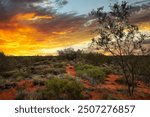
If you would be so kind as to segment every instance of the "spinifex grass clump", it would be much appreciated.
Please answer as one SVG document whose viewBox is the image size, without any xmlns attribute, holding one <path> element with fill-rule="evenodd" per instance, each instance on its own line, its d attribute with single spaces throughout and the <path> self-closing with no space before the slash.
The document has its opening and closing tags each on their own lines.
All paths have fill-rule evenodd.
<svg viewBox="0 0 150 117">
<path fill-rule="evenodd" d="M 104 71 L 99 67 L 91 65 L 86 64 L 84 65 L 79 65 L 76 67 L 77 73 L 79 77 L 84 78 L 90 80 L 93 85 L 101 83 L 103 83 L 105 79 L 105 75 L 106 75 Z"/>
<path fill-rule="evenodd" d="M 80 82 L 79 82 L 72 78 L 66 78 L 62 79 L 56 78 L 52 78 L 54 79 L 50 79 L 47 83 L 46 85 L 45 96 L 46 99 L 55 99 L 70 100 L 70 99 L 72 100 L 83 99 L 83 97 L 82 93 L 83 87 Z"/>
</svg>

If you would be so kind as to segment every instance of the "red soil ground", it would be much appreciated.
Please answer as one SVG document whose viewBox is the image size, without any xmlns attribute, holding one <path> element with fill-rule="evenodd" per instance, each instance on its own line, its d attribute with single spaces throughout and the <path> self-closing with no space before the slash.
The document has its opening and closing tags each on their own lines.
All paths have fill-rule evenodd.
<svg viewBox="0 0 150 117">
<path fill-rule="evenodd" d="M 108 75 L 104 83 L 96 86 L 94 86 L 87 80 L 81 80 L 86 90 L 87 89 L 93 89 L 87 93 L 88 92 L 83 92 L 84 95 L 89 97 L 87 98 L 92 100 L 109 99 L 127 99 L 125 100 L 132 99 L 140 99 L 144 100 L 146 99 L 150 99 L 150 88 L 146 86 L 143 82 L 138 82 L 138 85 L 135 91 L 134 96 L 129 96 L 127 92 L 127 87 L 123 84 L 121 84 L 117 82 L 116 81 L 120 78 L 119 75 L 110 74 L 112 75 Z M 27 90 L 25 91 L 31 92 L 43 87 L 34 86 L 32 80 L 22 80 L 18 82 L 17 81 L 17 86 L 14 88 L 9 89 L 1 91 L 0 92 L 0 100 L 11 100 L 15 99 L 16 95 L 17 89 L 21 88 L 25 88 Z M 74 77 L 76 76 L 76 72 L 74 66 L 68 65 L 66 67 L 66 73 Z"/>
<path fill-rule="evenodd" d="M 121 84 L 117 82 L 115 82 L 119 79 L 120 79 L 119 75 L 117 75 L 111 74 L 113 75 L 108 75 L 104 83 L 105 84 L 98 85 L 98 90 L 93 90 L 95 91 L 91 92 L 91 97 L 93 98 L 90 98 L 94 100 L 103 99 L 116 99 L 123 100 L 121 99 L 130 100 L 145 100 L 150 99 L 150 88 L 146 86 L 147 85 L 142 82 L 140 82 L 140 86 L 139 84 L 136 88 L 133 96 L 129 96 L 128 92 L 127 91 L 127 86 L 123 84 Z"/>
<path fill-rule="evenodd" d="M 35 86 L 33 85 L 33 81 L 31 80 L 22 80 L 18 82 L 17 83 L 17 84 L 15 88 L 13 88 L 1 91 L 0 94 L 0 100 L 14 100 L 16 97 L 17 90 L 21 89 L 22 87 L 24 89 L 28 92 L 33 92 L 40 88 L 41 87 Z"/>
<path fill-rule="evenodd" d="M 16 89 L 12 88 L 10 89 L 5 90 L 1 92 L 0 93 L 0 100 L 11 100 L 15 99 L 16 95 Z"/>
<path fill-rule="evenodd" d="M 135 96 L 130 97 L 127 91 L 127 86 L 126 86 L 123 84 L 118 83 L 117 80 L 121 78 L 119 75 L 110 74 L 112 75 L 108 75 L 104 83 L 96 86 L 94 86 L 87 80 L 81 80 L 81 82 L 85 85 L 83 86 L 87 89 L 96 89 L 93 91 L 89 92 L 89 94 L 85 93 L 85 92 L 82 93 L 86 95 L 85 96 L 89 95 L 89 96 L 91 100 L 108 99 L 121 99 L 132 100 L 137 99 L 135 100 L 141 99 L 143 100 L 150 99 L 150 88 L 146 86 L 147 85 L 142 82 L 141 81 L 137 83 L 138 85 L 135 90 L 134 95 Z M 74 66 L 70 66 L 70 65 L 66 67 L 66 71 L 69 75 L 74 76 L 76 76 L 76 72 Z"/>
<path fill-rule="evenodd" d="M 68 65 L 66 67 L 66 72 L 67 74 L 72 76 L 75 77 L 76 76 L 76 72 L 74 66 Z"/>
</svg>

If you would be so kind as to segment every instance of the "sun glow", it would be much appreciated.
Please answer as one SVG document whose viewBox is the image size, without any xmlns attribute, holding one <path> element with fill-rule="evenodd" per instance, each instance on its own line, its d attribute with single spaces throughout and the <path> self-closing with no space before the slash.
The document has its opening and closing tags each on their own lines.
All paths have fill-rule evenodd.
<svg viewBox="0 0 150 117">
<path fill-rule="evenodd" d="M 38 15 L 35 13 L 28 13 L 24 14 L 18 14 L 12 18 L 12 21 L 17 21 L 15 20 L 20 21 L 25 21 L 25 20 L 29 21 L 34 20 L 47 19 L 51 19 L 54 17 L 52 16 L 42 15 Z"/>
<path fill-rule="evenodd" d="M 65 27 L 59 28 L 53 28 L 55 29 L 47 28 L 51 30 L 50 31 L 44 32 L 40 31 L 39 28 L 35 27 L 34 25 L 30 25 L 30 23 L 26 23 L 26 22 L 30 22 L 38 20 L 50 20 L 54 18 L 53 16 L 42 15 L 38 15 L 35 13 L 27 13 L 23 14 L 18 14 L 12 17 L 7 23 L 1 22 L 0 23 L 0 51 L 3 51 L 6 55 L 23 56 L 42 55 L 48 55 L 52 54 L 56 56 L 57 50 L 62 49 L 68 47 L 72 47 L 80 49 L 81 48 L 85 48 L 89 45 L 87 44 L 82 44 L 82 42 L 91 42 L 91 40 L 94 36 L 95 35 L 91 35 L 89 30 L 93 30 L 91 29 L 86 30 L 86 28 L 82 30 L 78 29 L 79 30 L 72 30 L 72 27 L 76 25 L 77 24 L 71 25 L 73 26 L 69 28 Z M 144 22 L 146 23 L 142 23 L 138 24 L 140 30 L 143 31 L 150 31 L 150 23 L 148 22 Z M 109 55 L 109 52 L 105 54 Z M 40 27 L 41 29 L 45 27 Z M 56 27 L 55 24 L 54 27 Z M 60 26 L 62 25 L 61 23 Z"/>
</svg>

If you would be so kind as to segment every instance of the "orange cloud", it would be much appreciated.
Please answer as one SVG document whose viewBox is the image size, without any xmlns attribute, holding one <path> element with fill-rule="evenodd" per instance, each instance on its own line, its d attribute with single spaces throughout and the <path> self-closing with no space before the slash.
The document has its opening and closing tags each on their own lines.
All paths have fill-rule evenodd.
<svg viewBox="0 0 150 117">
<path fill-rule="evenodd" d="M 64 35 L 68 33 L 66 32 L 51 32 L 54 34 L 59 35 Z"/>
<path fill-rule="evenodd" d="M 82 22 L 78 24 L 79 23 L 75 23 L 71 24 L 77 20 L 79 22 L 78 19 L 74 19 L 70 21 L 70 17 L 67 19 L 66 17 L 63 22 L 61 18 L 60 19 L 54 20 L 48 24 L 44 22 L 44 25 L 38 25 L 38 28 L 34 25 L 30 25 L 30 23 L 26 23 L 26 21 L 32 22 L 33 20 L 48 19 L 52 19 L 52 18 L 56 19 L 52 16 L 45 16 L 47 15 L 42 16 L 38 15 L 35 13 L 27 13 L 25 14 L 20 14 L 16 15 L 8 22 L 1 22 L 0 25 L 0 51 L 2 51 L 7 55 L 13 55 L 18 56 L 22 55 L 24 56 L 31 55 L 29 56 L 36 55 L 45 55 L 53 53 L 53 54 L 57 52 L 57 49 L 60 49 L 73 46 L 77 44 L 78 46 L 74 47 L 82 48 L 88 45 L 86 44 L 82 44 L 80 43 L 84 42 L 88 42 L 96 35 L 93 35 L 89 32 L 94 28 L 92 27 L 88 27 L 84 28 L 81 26 Z M 142 23 L 138 25 L 140 29 L 145 31 L 150 30 L 150 23 L 146 22 L 148 23 Z M 44 29 L 46 26 L 46 28 L 43 32 L 43 27 Z M 71 22 L 69 25 L 69 21 Z M 81 44 L 82 45 L 78 45 L 79 44 Z"/>
<path fill-rule="evenodd" d="M 67 33 L 70 31 L 64 31 L 49 33 L 45 33 L 38 31 L 35 27 L 28 25 L 20 24 L 16 22 L 16 23 L 13 28 L 0 29 L 0 51 L 2 51 L 7 55 L 13 55 L 18 56 L 22 55 L 24 56 L 31 55 L 29 56 L 36 55 L 42 55 L 49 54 L 53 53 L 53 54 L 57 52 L 57 49 L 62 48 L 76 44 L 87 40 L 90 39 L 85 32 L 85 34 L 82 33 L 84 32 L 77 32 Z M 12 24 L 14 23 L 11 23 L 8 25 Z M 61 29 L 64 30 L 66 29 Z"/>
<path fill-rule="evenodd" d="M 35 14 L 37 13 L 32 12 L 34 13 L 32 13 L 18 14 L 12 18 L 12 21 L 17 21 L 15 20 L 20 21 L 29 20 L 27 21 L 33 20 L 46 19 L 50 19 L 54 18 L 51 16 L 41 15 L 42 16 Z"/>
<path fill-rule="evenodd" d="M 18 14 L 11 19 L 14 20 L 19 20 L 17 21 L 22 20 L 29 20 L 35 17 L 37 15 L 34 13 L 27 13 L 25 14 Z"/>
<path fill-rule="evenodd" d="M 150 22 L 146 22 L 138 24 L 139 28 L 140 29 L 144 31 L 150 31 Z"/>
</svg>

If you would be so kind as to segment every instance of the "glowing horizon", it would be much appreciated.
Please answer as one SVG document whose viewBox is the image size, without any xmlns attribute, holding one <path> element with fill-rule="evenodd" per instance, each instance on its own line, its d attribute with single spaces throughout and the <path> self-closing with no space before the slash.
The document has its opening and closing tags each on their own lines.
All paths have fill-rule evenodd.
<svg viewBox="0 0 150 117">
<path fill-rule="evenodd" d="M 87 15 L 89 11 L 98 7 L 97 5 L 106 7 L 106 11 L 108 10 L 109 2 L 104 2 L 104 0 L 101 1 L 97 0 L 93 0 L 93 2 L 90 1 L 80 0 L 77 1 L 81 3 L 81 5 L 76 4 L 74 0 L 57 0 L 58 3 L 52 1 L 55 0 L 46 0 L 36 1 L 34 0 L 21 2 L 16 0 L 13 1 L 9 0 L 3 0 L 0 3 L 0 52 L 4 52 L 7 55 L 19 56 L 50 55 L 55 55 L 58 50 L 63 49 L 68 47 L 72 47 L 76 49 L 81 49 L 86 48 L 91 40 L 95 35 L 90 32 L 96 27 L 88 24 L 91 23 L 91 19 Z M 144 7 L 145 1 L 143 4 L 141 0 L 141 4 L 138 7 L 143 10 L 135 11 L 138 13 L 132 18 L 132 22 L 138 25 L 143 32 L 150 33 L 150 21 L 148 20 L 150 16 L 148 11 L 149 7 Z M 88 4 L 85 8 L 82 7 L 82 4 Z M 149 0 L 146 4 L 150 4 Z"/>
</svg>

